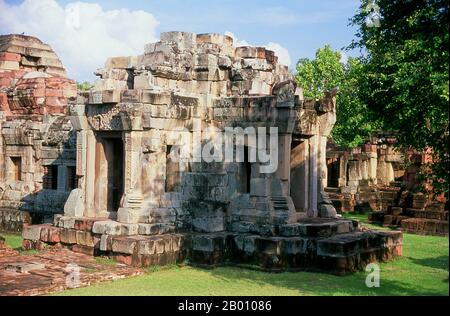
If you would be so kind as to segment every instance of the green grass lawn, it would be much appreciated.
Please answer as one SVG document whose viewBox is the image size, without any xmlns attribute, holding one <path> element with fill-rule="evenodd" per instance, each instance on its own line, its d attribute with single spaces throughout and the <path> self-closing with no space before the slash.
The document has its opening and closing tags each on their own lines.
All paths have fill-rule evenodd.
<svg viewBox="0 0 450 316">
<path fill-rule="evenodd" d="M 6 238 L 5 239 L 6 244 L 13 248 L 18 250 L 21 249 L 22 245 L 22 238 L 20 234 L 18 234 L 4 233 L 0 232 L 0 235 Z"/>
<path fill-rule="evenodd" d="M 149 269 L 145 275 L 62 292 L 55 295 L 161 295 L 180 296 L 191 295 L 195 296 L 214 295 L 249 295 L 253 296 L 274 295 L 449 295 L 449 275 L 448 268 L 449 246 L 448 238 L 404 234 L 404 256 L 388 263 L 381 264 L 380 288 L 367 288 L 365 284 L 366 273 L 360 272 L 346 276 L 337 276 L 320 273 L 302 272 L 288 272 L 276 274 L 230 267 L 223 267 L 209 270 L 185 266 L 181 267 L 157 268 Z M 16 242 L 14 238 L 7 236 L 8 242 Z M 365 220 L 366 216 L 360 215 L 358 219 Z"/>
</svg>

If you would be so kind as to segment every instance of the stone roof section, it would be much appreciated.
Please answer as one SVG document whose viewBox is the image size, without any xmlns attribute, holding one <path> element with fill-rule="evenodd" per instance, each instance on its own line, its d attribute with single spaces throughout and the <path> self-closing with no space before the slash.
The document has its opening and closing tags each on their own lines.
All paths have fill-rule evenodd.
<svg viewBox="0 0 450 316">
<path fill-rule="evenodd" d="M 109 58 L 102 69 L 100 69 L 95 73 L 102 79 L 97 81 L 94 90 L 111 90 L 144 89 L 163 91 L 179 92 L 185 94 L 209 94 L 216 96 L 271 95 L 275 84 L 292 79 L 286 66 L 278 64 L 278 58 L 274 52 L 261 47 L 234 47 L 232 38 L 228 36 L 214 33 L 202 34 L 183 32 L 161 32 L 160 41 L 145 45 L 144 54 L 139 56 Z"/>
<path fill-rule="evenodd" d="M 35 37 L 24 35 L 11 34 L 9 35 L 0 35 L 0 69 L 7 70 L 23 70 L 27 72 L 34 71 L 44 72 L 53 76 L 66 77 L 67 75 L 62 63 L 56 54 L 49 45 L 44 43 Z"/>
</svg>

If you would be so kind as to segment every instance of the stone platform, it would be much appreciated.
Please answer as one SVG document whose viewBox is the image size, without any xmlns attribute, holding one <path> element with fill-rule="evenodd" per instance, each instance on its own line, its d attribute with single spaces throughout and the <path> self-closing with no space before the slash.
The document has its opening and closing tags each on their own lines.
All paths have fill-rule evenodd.
<svg viewBox="0 0 450 316">
<path fill-rule="evenodd" d="M 186 260 L 195 265 L 217 266 L 223 264 L 250 265 L 257 266 L 264 270 L 276 272 L 287 270 L 323 270 L 330 273 L 343 274 L 363 269 L 369 262 L 389 260 L 402 254 L 402 232 L 361 231 L 358 221 L 329 219 L 301 219 L 296 223 L 277 226 L 276 236 L 261 236 L 261 235 L 230 232 L 204 233 L 176 233 L 169 227 L 159 224 L 124 224 L 110 220 L 82 218 L 57 217 L 54 225 L 38 225 L 25 227 L 23 233 L 24 241 L 22 246 L 26 249 L 44 249 L 46 245 L 61 246 L 91 256 L 103 255 L 135 267 L 178 263 Z"/>
</svg>

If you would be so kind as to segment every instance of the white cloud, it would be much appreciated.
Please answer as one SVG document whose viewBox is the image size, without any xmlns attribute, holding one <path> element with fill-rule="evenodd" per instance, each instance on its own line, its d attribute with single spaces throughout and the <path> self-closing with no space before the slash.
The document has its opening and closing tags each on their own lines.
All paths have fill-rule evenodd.
<svg viewBox="0 0 450 316">
<path fill-rule="evenodd" d="M 234 33 L 230 32 L 231 31 L 226 31 L 224 34 L 233 38 L 234 46 L 236 47 L 249 46 L 253 46 L 246 41 L 244 40 L 239 40 L 235 37 Z"/>
<path fill-rule="evenodd" d="M 290 67 L 291 63 L 291 60 L 289 52 L 286 48 L 277 43 L 270 42 L 264 47 L 275 52 L 279 59 L 278 60 L 279 63 Z"/>
<path fill-rule="evenodd" d="M 277 55 L 279 59 L 278 60 L 279 63 L 290 67 L 291 63 L 291 60 L 290 55 L 288 49 L 284 47 L 277 43 L 271 42 L 270 41 L 267 45 L 263 45 L 266 49 L 274 51 L 276 55 Z M 249 44 L 247 41 L 243 40 L 238 40 L 232 32 L 228 31 L 227 30 L 224 34 L 229 36 L 233 38 L 234 40 L 234 46 L 238 47 L 243 46 L 255 46 L 257 45 Z"/>
<path fill-rule="evenodd" d="M 99 4 L 82 2 L 70 3 L 63 7 L 54 0 L 26 0 L 19 5 L 10 5 L 0 0 L 0 33 L 20 33 L 25 32 L 26 35 L 32 35 L 51 45 L 62 61 L 68 72 L 69 77 L 79 80 L 94 80 L 93 71 L 102 66 L 108 57 L 115 56 L 137 55 L 142 53 L 145 43 L 157 41 L 156 28 L 159 23 L 152 14 L 141 10 L 131 11 L 127 9 L 115 10 L 104 10 Z"/>
</svg>

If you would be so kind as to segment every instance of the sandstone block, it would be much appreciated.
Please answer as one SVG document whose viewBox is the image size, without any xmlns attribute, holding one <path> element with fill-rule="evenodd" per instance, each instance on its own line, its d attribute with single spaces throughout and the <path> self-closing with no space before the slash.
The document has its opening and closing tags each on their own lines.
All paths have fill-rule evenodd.
<svg viewBox="0 0 450 316">
<path fill-rule="evenodd" d="M 123 225 L 121 223 L 109 220 L 105 220 L 107 221 L 98 221 L 94 223 L 92 230 L 93 233 L 98 234 L 115 235 L 115 236 L 123 234 L 122 233 L 122 229 Z"/>
<path fill-rule="evenodd" d="M 84 246 L 93 247 L 96 245 L 96 241 L 94 237 L 90 232 L 82 231 L 76 231 L 76 236 L 77 244 Z"/>
<path fill-rule="evenodd" d="M 22 236 L 24 240 L 27 240 L 36 241 L 40 240 L 41 234 L 41 229 L 44 227 L 48 227 L 48 225 L 32 225 L 30 226 L 25 226 L 23 227 Z"/>
<path fill-rule="evenodd" d="M 18 70 L 20 69 L 19 62 L 15 61 L 1 61 L 0 59 L 0 69 L 7 70 Z"/>
<path fill-rule="evenodd" d="M 112 236 L 106 235 L 102 235 L 100 239 L 100 250 L 103 251 L 111 251 L 112 247 Z"/>
<path fill-rule="evenodd" d="M 138 242 L 137 240 L 127 237 L 114 237 L 111 242 L 112 248 L 111 248 L 113 252 L 123 253 L 126 254 L 133 254 L 135 250 L 136 246 Z"/>
<path fill-rule="evenodd" d="M 139 246 L 139 254 L 144 255 L 152 255 L 156 253 L 156 240 L 158 240 L 157 238 L 153 237 L 149 237 L 143 239 L 138 242 Z"/>
<path fill-rule="evenodd" d="M 60 239 L 61 237 L 61 242 L 65 244 L 76 244 L 77 242 L 77 231 L 73 229 L 67 229 L 63 228 L 62 230 L 61 228 L 61 232 Z"/>
<path fill-rule="evenodd" d="M 242 47 L 237 47 L 235 52 L 236 56 L 236 58 L 257 58 L 257 49 L 256 47 L 244 46 Z"/>
<path fill-rule="evenodd" d="M 20 62 L 21 60 L 21 55 L 19 54 L 7 52 L 3 52 L 1 53 L 0 54 L 0 61 L 5 61 Z"/>
<path fill-rule="evenodd" d="M 60 233 L 61 229 L 57 227 L 51 226 L 47 226 L 49 227 L 42 227 L 41 232 L 41 241 L 48 243 L 57 243 L 61 242 L 61 237 L 60 239 L 61 234 Z"/>
<path fill-rule="evenodd" d="M 122 224 L 122 229 L 121 227 L 122 234 L 127 236 L 136 235 L 138 234 L 138 232 L 140 225 L 138 224 Z"/>
</svg>

